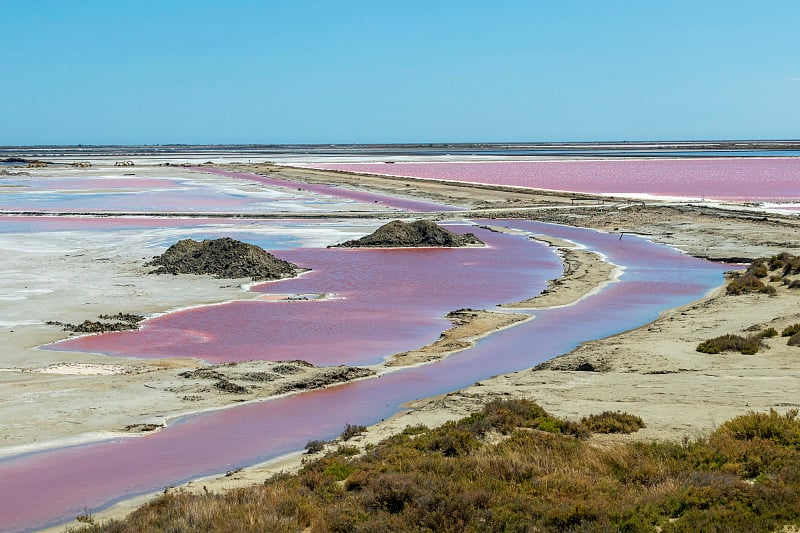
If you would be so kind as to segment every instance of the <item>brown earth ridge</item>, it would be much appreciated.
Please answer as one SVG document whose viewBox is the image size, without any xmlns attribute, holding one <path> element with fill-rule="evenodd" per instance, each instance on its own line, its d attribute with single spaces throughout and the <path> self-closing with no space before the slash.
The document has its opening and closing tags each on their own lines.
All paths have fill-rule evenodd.
<svg viewBox="0 0 800 533">
<path fill-rule="evenodd" d="M 294 276 L 300 271 L 296 265 L 280 259 L 257 246 L 226 237 L 199 242 L 192 239 L 181 240 L 171 246 L 162 254 L 154 258 L 145 266 L 158 266 L 150 274 L 209 274 L 219 278 L 235 279 L 248 277 L 255 281 L 275 280 Z"/>
<path fill-rule="evenodd" d="M 395 220 L 382 226 L 371 234 L 359 239 L 352 240 L 333 246 L 338 247 L 358 248 L 367 247 L 452 247 L 479 246 L 485 244 L 472 233 L 460 234 L 449 231 L 428 220 L 419 220 L 407 223 L 400 220 Z"/>
</svg>

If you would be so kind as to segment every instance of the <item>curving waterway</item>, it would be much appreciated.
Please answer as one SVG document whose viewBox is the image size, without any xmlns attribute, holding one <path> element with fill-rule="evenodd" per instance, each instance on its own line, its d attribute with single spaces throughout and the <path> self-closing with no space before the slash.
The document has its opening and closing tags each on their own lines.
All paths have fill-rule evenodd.
<svg viewBox="0 0 800 533">
<path fill-rule="evenodd" d="M 28 530 L 71 519 L 85 509 L 97 510 L 118 501 L 197 478 L 264 461 L 303 447 L 309 439 L 330 439 L 340 432 L 345 423 L 370 425 L 399 411 L 407 401 L 456 390 L 493 375 L 524 369 L 571 350 L 583 341 L 600 338 L 643 325 L 668 309 L 696 300 L 721 283 L 724 266 L 700 260 L 631 235 L 606 234 L 590 230 L 523 221 L 491 222 L 531 233 L 541 233 L 573 241 L 605 255 L 612 262 L 625 268 L 619 280 L 572 306 L 534 311 L 536 319 L 482 339 L 475 347 L 438 362 L 324 389 L 179 419 L 160 432 L 140 437 L 129 437 L 10 458 L 0 462 L 0 530 Z M 513 260 L 517 244 L 541 250 L 541 245 L 522 236 L 502 236 L 516 242 L 505 250 Z M 486 280 L 476 276 L 471 282 L 478 286 Z"/>
</svg>

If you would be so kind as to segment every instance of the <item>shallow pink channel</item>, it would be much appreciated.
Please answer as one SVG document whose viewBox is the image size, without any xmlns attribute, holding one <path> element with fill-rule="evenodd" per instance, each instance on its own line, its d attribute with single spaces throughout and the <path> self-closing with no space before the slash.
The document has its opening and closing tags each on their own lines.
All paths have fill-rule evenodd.
<svg viewBox="0 0 800 533">
<path fill-rule="evenodd" d="M 741 201 L 800 201 L 800 158 L 711 158 L 707 159 L 605 160 L 489 162 L 396 163 L 313 164 L 306 167 L 419 178 L 512 186 L 597 194 L 628 194 Z"/>
<path fill-rule="evenodd" d="M 201 167 L 191 167 L 194 170 L 261 183 L 271 186 L 296 188 L 324 195 L 333 196 L 339 198 L 352 200 L 363 203 L 374 203 L 388 207 L 410 211 L 423 212 L 434 212 L 452 210 L 456 210 L 456 207 L 436 203 L 378 194 L 364 191 L 321 184 L 294 182 L 251 173 L 237 172 Z"/>
<path fill-rule="evenodd" d="M 376 363 L 384 356 L 416 347 L 435 340 L 448 323 L 442 317 L 446 312 L 463 307 L 481 308 L 536 295 L 545 287 L 545 281 L 559 273 L 560 263 L 542 244 L 469 226 L 450 226 L 455 231 L 474 231 L 490 248 L 353 250 L 339 249 L 298 249 L 280 251 L 277 256 L 313 270 L 299 278 L 264 284 L 254 289 L 264 293 L 291 294 L 333 293 L 336 298 L 323 301 L 242 301 L 181 311 L 148 320 L 141 330 L 80 337 L 60 342 L 48 347 L 55 350 L 97 352 L 111 355 L 159 358 L 166 357 L 192 357 L 218 363 L 258 359 L 274 361 L 300 359 L 319 365 Z"/>
</svg>

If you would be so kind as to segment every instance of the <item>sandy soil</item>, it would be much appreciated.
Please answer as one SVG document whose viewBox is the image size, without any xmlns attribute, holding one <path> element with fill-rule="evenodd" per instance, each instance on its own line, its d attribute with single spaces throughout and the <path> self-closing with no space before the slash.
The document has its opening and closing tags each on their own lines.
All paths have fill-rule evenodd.
<svg viewBox="0 0 800 533">
<path fill-rule="evenodd" d="M 700 341 L 727 333 L 744 333 L 754 326 L 780 328 L 799 321 L 800 291 L 777 286 L 778 295 L 725 296 L 720 291 L 699 302 L 669 312 L 648 326 L 606 339 L 590 342 L 546 365 L 481 381 L 468 389 L 414 402 L 403 412 L 375 426 L 351 443 L 373 443 L 412 424 L 434 426 L 476 411 L 490 398 L 525 397 L 536 401 L 557 416 L 576 418 L 605 410 L 622 410 L 641 415 L 648 427 L 628 438 L 649 439 L 697 438 L 712 431 L 720 422 L 747 411 L 800 407 L 795 388 L 800 376 L 800 348 L 787 347 L 785 338 L 766 339 L 767 348 L 752 356 L 729 353 L 709 355 L 694 351 Z M 800 253 L 800 217 L 756 214 L 746 206 L 688 205 L 655 202 L 642 205 L 566 195 L 354 175 L 262 165 L 237 165 L 238 170 L 271 171 L 277 177 L 355 186 L 463 205 L 475 219 L 489 214 L 566 223 L 611 231 L 640 233 L 698 256 L 729 259 L 748 259 L 785 251 Z M 153 393 L 151 406 L 133 406 L 137 412 L 161 413 L 159 417 L 126 420 L 130 423 L 162 423 L 171 415 L 167 406 L 175 405 L 176 393 L 157 380 L 158 372 L 178 373 L 198 368 L 198 362 L 117 361 L 97 356 L 60 354 L 63 363 L 125 366 L 125 372 L 52 374 L 19 370 L 43 369 L 56 362 L 44 356 L 30 361 L 30 348 L 43 338 L 57 338 L 61 333 L 36 325 L 34 334 L 10 337 L 3 327 L 5 345 L 26 347 L 12 372 L 0 372 L 0 417 L 10 412 L 28 414 L 42 431 L 34 437 L 45 440 L 121 427 L 121 413 L 74 413 L 67 408 L 60 418 L 83 420 L 81 429 L 44 429 L 55 420 L 36 419 L 38 402 L 68 399 L 74 390 L 96 390 L 130 400 L 138 395 L 144 383 L 161 387 Z M 568 243 L 553 242 L 565 260 L 565 278 L 552 282 L 546 294 L 521 306 L 540 307 L 571 304 L 615 276 L 615 269 L 596 255 L 572 248 Z M 450 352 L 447 342 L 467 343 L 506 324 L 494 322 L 509 313 L 477 313 L 475 318 L 448 331 L 447 340 L 415 352 L 410 359 L 415 365 Z M 215 479 L 192 482 L 187 490 L 219 490 L 234 486 L 259 482 L 272 473 L 300 468 L 303 456 L 298 454 Z M 220 286 L 219 280 L 190 280 L 176 286 L 170 307 L 238 297 L 239 287 Z M 118 299 L 131 292 L 129 277 L 108 284 L 92 298 L 75 293 L 76 310 L 92 317 L 99 313 L 142 310 L 110 306 L 105 291 L 119 285 Z M 98 518 L 122 515 L 142 499 L 99 513 Z M 9 412 L 6 402 L 19 397 L 26 397 L 31 407 L 17 405 Z M 31 442 L 31 436 L 14 438 L 7 444 Z M 120 385 L 128 379 L 139 379 L 127 389 Z M 230 397 L 208 403 L 230 404 Z M 86 427 L 88 419 L 100 421 Z M 95 276 L 102 270 L 95 264 Z M 168 371 L 158 365 L 172 365 Z"/>
</svg>

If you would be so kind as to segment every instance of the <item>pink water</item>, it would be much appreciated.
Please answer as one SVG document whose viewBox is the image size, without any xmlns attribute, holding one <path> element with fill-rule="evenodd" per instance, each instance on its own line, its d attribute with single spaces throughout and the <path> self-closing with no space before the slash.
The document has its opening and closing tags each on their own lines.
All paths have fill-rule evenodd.
<svg viewBox="0 0 800 533">
<path fill-rule="evenodd" d="M 505 162 L 381 163 L 315 164 L 307 167 L 420 178 L 512 186 L 597 194 L 653 195 L 666 197 L 701 198 L 734 201 L 800 201 L 800 158 L 711 158 L 701 159 L 605 160 L 531 161 Z"/>
<path fill-rule="evenodd" d="M 0 232 L 7 233 L 51 232 L 70 231 L 105 231 L 151 229 L 156 228 L 172 228 L 188 226 L 194 227 L 203 225 L 238 224 L 249 222 L 245 219 L 180 218 L 174 217 L 137 217 L 63 216 L 34 216 L 0 215 Z"/>
<path fill-rule="evenodd" d="M 195 212 L 256 213 L 282 211 L 286 212 L 351 209 L 369 203 L 368 211 L 376 211 L 376 207 L 403 211 L 426 212 L 456 210 L 456 207 L 320 184 L 305 184 L 248 173 L 227 171 L 193 166 L 190 170 L 269 186 L 262 191 L 244 191 L 203 182 L 176 178 L 60 177 L 40 177 L 34 178 L 2 177 L 2 184 L 12 186 L 0 196 L 0 211 L 17 212 L 70 213 L 141 212 L 167 212 L 190 213 Z"/>
<path fill-rule="evenodd" d="M 582 341 L 609 335 L 649 322 L 662 310 L 695 300 L 720 283 L 725 266 L 704 262 L 632 236 L 605 235 L 588 230 L 509 220 L 508 226 L 575 240 L 607 255 L 612 262 L 628 267 L 620 281 L 574 306 L 536 312 L 537 319 L 482 340 L 476 347 L 440 362 L 371 379 L 223 411 L 186 418 L 157 433 L 139 438 L 128 438 L 19 457 L 0 462 L 0 530 L 31 529 L 78 515 L 85 506 L 93 511 L 120 499 L 177 484 L 190 478 L 229 470 L 302 448 L 309 439 L 326 439 L 338 434 L 346 423 L 371 424 L 397 411 L 404 402 L 460 388 L 491 375 L 523 369 L 567 351 Z M 502 248 L 508 256 L 519 252 L 512 246 Z"/>
<path fill-rule="evenodd" d="M 435 212 L 459 209 L 457 207 L 449 206 L 431 202 L 402 198 L 346 188 L 336 187 L 331 185 L 307 183 L 300 183 L 249 173 L 237 172 L 201 167 L 193 167 L 194 170 L 261 183 L 272 186 L 298 188 L 323 195 L 328 195 L 363 203 L 372 203 L 403 210 L 419 212 Z"/>
<path fill-rule="evenodd" d="M 15 183 L 25 186 L 27 190 L 38 191 L 57 191 L 62 192 L 96 190 L 112 190 L 116 189 L 131 190 L 164 189 L 177 188 L 181 187 L 182 180 L 165 178 L 107 177 L 81 177 L 39 177 L 28 179 L 15 178 Z"/>
<path fill-rule="evenodd" d="M 259 292 L 284 294 L 333 293 L 336 298 L 322 301 L 250 301 L 203 307 L 170 314 L 148 320 L 140 330 L 72 338 L 47 347 L 54 350 L 95 352 L 119 356 L 154 357 L 193 357 L 216 363 L 260 359 L 276 361 L 302 359 L 317 365 L 352 364 L 363 365 L 377 362 L 384 356 L 413 348 L 435 340 L 448 323 L 442 316 L 448 311 L 466 307 L 481 308 L 536 295 L 544 288 L 546 280 L 560 273 L 560 264 L 543 244 L 470 226 L 448 226 L 453 231 L 471 231 L 488 244 L 488 248 L 351 250 L 341 249 L 301 249 L 280 251 L 279 257 L 313 270 L 299 278 L 264 284 L 254 288 Z"/>
</svg>

